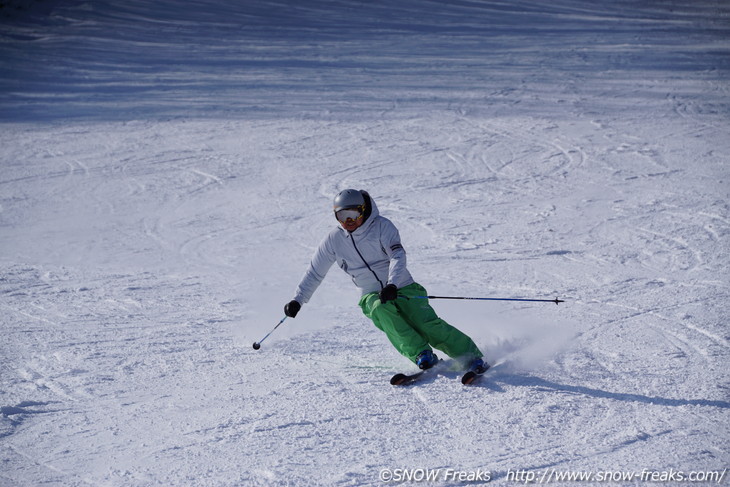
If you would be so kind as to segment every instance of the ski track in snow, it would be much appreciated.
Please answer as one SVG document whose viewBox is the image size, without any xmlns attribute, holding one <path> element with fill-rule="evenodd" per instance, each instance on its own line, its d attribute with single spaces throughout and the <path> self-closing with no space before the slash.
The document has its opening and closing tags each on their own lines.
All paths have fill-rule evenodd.
<svg viewBox="0 0 730 487">
<path fill-rule="evenodd" d="M 728 281 L 730 222 L 728 199 L 730 12 L 723 2 L 457 2 L 401 0 L 397 2 L 190 2 L 48 2 L 16 0 L 0 7 L 0 53 L 7 67 L 0 76 L 0 326 L 0 485 L 380 485 L 383 468 L 490 470 L 493 485 L 512 485 L 509 471 L 721 471 L 729 466 Z M 356 292 L 345 275 L 334 267 L 312 301 L 254 351 L 251 346 L 276 324 L 316 246 L 334 223 L 329 210 L 332 196 L 345 187 L 367 188 L 399 228 L 413 275 L 434 295 L 565 298 L 564 305 L 433 301 L 438 313 L 474 337 L 495 367 L 473 387 L 464 388 L 452 369 L 402 389 L 387 385 L 391 374 L 413 369 L 358 311 Z M 438 485 L 467 485 L 442 479 Z"/>
</svg>

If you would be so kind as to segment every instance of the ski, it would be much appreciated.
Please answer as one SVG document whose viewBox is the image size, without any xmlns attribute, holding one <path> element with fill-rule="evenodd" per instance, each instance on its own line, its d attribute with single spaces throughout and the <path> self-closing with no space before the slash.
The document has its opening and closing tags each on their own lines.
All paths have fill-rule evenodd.
<svg viewBox="0 0 730 487">
<path fill-rule="evenodd" d="M 414 382 L 420 378 L 424 374 L 424 370 L 411 374 L 407 374 L 399 373 L 394 375 L 390 380 L 390 385 L 402 386 L 410 384 Z"/>
<path fill-rule="evenodd" d="M 400 373 L 396 374 L 391 378 L 390 383 L 392 385 L 399 386 L 403 386 L 408 385 L 420 379 L 425 376 L 430 375 L 436 372 L 444 362 L 440 360 L 435 365 L 428 369 L 418 371 L 414 373 L 410 374 L 406 374 Z"/>
<path fill-rule="evenodd" d="M 390 384 L 396 386 L 406 386 L 418 381 L 425 376 L 430 375 L 436 371 L 441 363 L 440 363 L 429 369 L 421 370 L 411 374 L 398 373 L 392 376 L 390 380 Z M 470 385 L 477 381 L 491 367 L 487 366 L 486 369 L 481 370 L 477 369 L 470 369 L 463 374 L 461 378 L 461 383 L 465 385 Z"/>
<path fill-rule="evenodd" d="M 462 377 L 461 380 L 462 384 L 467 385 L 469 385 L 473 383 L 480 378 L 482 374 L 478 374 L 474 371 L 469 370 L 471 371 L 467 371 Z"/>
</svg>

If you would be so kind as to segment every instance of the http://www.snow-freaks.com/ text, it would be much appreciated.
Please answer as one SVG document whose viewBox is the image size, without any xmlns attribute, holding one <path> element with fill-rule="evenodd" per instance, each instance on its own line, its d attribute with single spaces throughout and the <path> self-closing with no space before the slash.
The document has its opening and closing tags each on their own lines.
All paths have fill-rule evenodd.
<svg viewBox="0 0 730 487">
<path fill-rule="evenodd" d="M 409 482 L 461 482 L 473 484 L 488 483 L 495 479 L 499 478 L 507 482 L 527 484 L 543 484 L 567 482 L 616 483 L 626 482 L 639 483 L 672 483 L 676 482 L 720 484 L 726 479 L 727 469 L 712 471 L 657 470 L 645 469 L 638 471 L 604 470 L 600 471 L 570 471 L 551 468 L 542 470 L 510 469 L 504 474 L 495 474 L 491 471 L 484 469 L 460 470 L 449 468 L 387 468 L 379 470 L 379 478 L 381 482 L 395 484 Z"/>
</svg>

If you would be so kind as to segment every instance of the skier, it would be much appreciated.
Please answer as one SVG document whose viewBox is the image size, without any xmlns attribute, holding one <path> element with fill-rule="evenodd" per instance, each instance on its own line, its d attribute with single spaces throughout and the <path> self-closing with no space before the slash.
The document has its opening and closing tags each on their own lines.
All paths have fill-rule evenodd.
<svg viewBox="0 0 730 487">
<path fill-rule="evenodd" d="M 383 331 L 396 349 L 423 370 L 433 367 L 438 361 L 433 347 L 457 360 L 465 367 L 480 374 L 490 368 L 472 339 L 437 316 L 426 298 L 414 298 L 427 295 L 426 290 L 413 279 L 406 266 L 406 253 L 401 243 L 398 230 L 391 221 L 381 216 L 375 203 L 366 191 L 346 189 L 334 197 L 334 214 L 340 225 L 331 231 L 318 247 L 309 266 L 299 284 L 294 298 L 284 308 L 286 316 L 294 318 L 304 303 L 308 302 L 335 261 L 349 275 L 362 293 L 359 304 L 364 314 L 373 321 L 376 327 Z"/>
</svg>

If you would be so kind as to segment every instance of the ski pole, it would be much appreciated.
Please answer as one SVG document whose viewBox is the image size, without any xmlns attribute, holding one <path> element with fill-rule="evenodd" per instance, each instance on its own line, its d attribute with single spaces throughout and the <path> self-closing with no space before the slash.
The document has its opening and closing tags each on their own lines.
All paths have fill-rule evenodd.
<svg viewBox="0 0 730 487">
<path fill-rule="evenodd" d="M 496 301 L 509 301 L 532 302 L 552 302 L 557 305 L 565 301 L 557 298 L 553 299 L 533 299 L 511 298 L 498 298 L 476 297 L 445 296 L 415 296 L 415 298 L 430 299 L 443 299 L 466 300 L 473 300 Z"/>
<path fill-rule="evenodd" d="M 260 349 L 261 343 L 267 338 L 286 320 L 287 316 L 283 317 L 275 327 L 258 342 L 254 342 L 253 345 L 254 350 L 256 350 Z"/>
</svg>

